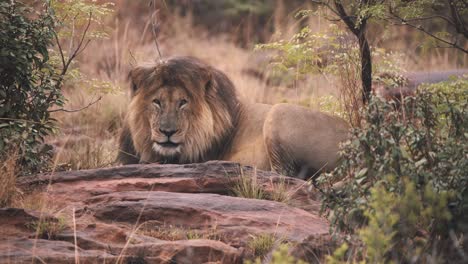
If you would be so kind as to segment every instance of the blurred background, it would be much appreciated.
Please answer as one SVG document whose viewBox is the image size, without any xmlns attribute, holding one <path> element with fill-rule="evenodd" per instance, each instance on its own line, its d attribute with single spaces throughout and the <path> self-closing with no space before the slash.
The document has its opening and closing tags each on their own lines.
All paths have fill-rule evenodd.
<svg viewBox="0 0 468 264">
<path fill-rule="evenodd" d="M 64 47 L 70 44 L 70 39 L 78 38 L 88 23 L 70 19 L 74 7 L 86 18 L 88 11 L 93 17 L 87 37 L 91 41 L 76 58 L 67 75 L 64 91 L 67 109 L 78 109 L 93 103 L 89 108 L 73 113 L 58 112 L 53 115 L 59 121 L 60 131 L 46 140 L 56 148 L 56 166 L 65 169 L 83 169 L 110 166 L 117 155 L 117 136 L 128 104 L 127 77 L 129 70 L 136 65 L 161 59 L 155 44 L 158 44 L 162 57 L 185 55 L 198 57 L 226 73 L 233 81 L 244 100 L 269 103 L 289 102 L 338 114 L 342 108 L 338 103 L 343 90 L 360 89 L 359 63 L 357 39 L 336 16 L 326 8 L 321 8 L 312 1 L 282 0 L 197 0 L 138 1 L 124 0 L 120 1 L 58 1 L 57 13 L 63 17 L 62 34 L 60 40 Z M 429 45 L 425 34 L 408 27 L 394 26 L 382 22 L 368 24 L 367 37 L 371 47 L 374 73 L 428 71 L 435 71 L 467 68 L 468 54 L 449 48 L 434 48 Z M 443 29 L 445 24 L 439 20 L 428 21 L 427 27 Z M 84 7 L 77 4 L 86 3 Z"/>
</svg>

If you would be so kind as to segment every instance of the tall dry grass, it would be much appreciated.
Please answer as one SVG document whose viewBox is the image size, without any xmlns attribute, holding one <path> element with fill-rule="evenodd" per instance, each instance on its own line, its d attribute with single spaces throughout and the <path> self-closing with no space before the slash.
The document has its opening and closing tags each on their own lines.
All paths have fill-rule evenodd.
<svg viewBox="0 0 468 264">
<path fill-rule="evenodd" d="M 17 150 L 11 150 L 0 157 L 0 207 L 5 207 L 10 206 L 18 195 L 18 190 L 16 187 L 16 179 L 18 175 L 18 162 L 19 156 Z"/>
<path fill-rule="evenodd" d="M 92 42 L 80 56 L 76 65 L 87 79 L 110 84 L 111 89 L 100 89 L 89 82 L 79 85 L 74 85 L 65 89 L 65 95 L 68 100 L 66 108 L 75 109 L 85 106 L 101 95 L 103 99 L 85 110 L 75 113 L 57 113 L 55 117 L 59 120 L 60 133 L 49 139 L 62 153 L 59 163 L 66 164 L 68 168 L 78 169 L 109 166 L 116 157 L 118 145 L 116 139 L 128 104 L 127 77 L 129 70 L 136 65 L 154 61 L 159 59 L 152 37 L 150 16 L 151 12 L 140 12 L 148 5 L 134 2 L 120 1 L 116 3 L 116 15 L 107 21 L 109 38 Z M 159 43 L 163 56 L 185 55 L 198 57 L 226 73 L 233 81 L 242 97 L 245 101 L 269 103 L 287 102 L 316 107 L 320 97 L 326 95 L 341 97 L 352 123 L 359 123 L 356 109 L 360 107 L 360 94 L 356 93 L 360 86 L 359 74 L 353 69 L 342 69 L 340 76 L 311 75 L 303 79 L 294 79 L 291 85 L 281 83 L 273 85 L 249 73 L 249 69 L 267 73 L 268 58 L 263 54 L 256 53 L 250 48 L 242 48 L 233 43 L 231 35 L 212 35 L 205 29 L 196 26 L 189 11 L 184 18 L 171 11 L 165 13 L 164 21 L 160 21 Z M 452 51 L 435 50 L 423 59 L 417 57 L 416 48 L 408 48 L 408 44 L 399 35 L 409 33 L 401 29 L 393 29 L 385 36 L 376 35 L 373 42 L 383 46 L 388 45 L 390 39 L 392 47 L 399 47 L 406 52 L 401 65 L 409 71 L 418 70 L 447 69 L 460 67 L 460 59 L 465 66 L 468 58 L 451 59 Z M 286 13 L 282 1 L 278 2 L 272 21 L 275 31 L 271 39 L 289 39 L 303 24 L 308 24 L 313 30 L 318 32 L 329 25 L 330 21 L 316 16 L 300 21 L 294 18 L 294 13 Z"/>
</svg>

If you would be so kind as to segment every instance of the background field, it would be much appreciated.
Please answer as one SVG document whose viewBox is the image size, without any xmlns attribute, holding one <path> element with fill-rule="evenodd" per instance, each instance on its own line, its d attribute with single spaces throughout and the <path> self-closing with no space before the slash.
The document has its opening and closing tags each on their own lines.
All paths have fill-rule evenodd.
<svg viewBox="0 0 468 264">
<path fill-rule="evenodd" d="M 300 78 L 292 74 L 277 74 L 268 67 L 270 53 L 254 50 L 255 45 L 281 39 L 289 39 L 304 26 L 308 25 L 313 31 L 320 32 L 328 28 L 331 23 L 322 17 L 314 16 L 303 19 L 296 18 L 297 11 L 304 8 L 314 8 L 309 4 L 304 4 L 300 1 L 271 0 L 242 5 L 242 1 L 162 1 L 155 7 L 149 5 L 149 1 L 114 1 L 114 12 L 106 17 L 100 28 L 108 34 L 106 38 L 92 41 L 87 48 L 78 58 L 74 67 L 83 74 L 65 85 L 66 109 L 78 109 L 101 97 L 100 101 L 85 110 L 74 113 L 58 113 L 55 117 L 59 120 L 60 132 L 47 140 L 57 147 L 57 163 L 60 167 L 78 169 L 108 166 L 113 162 L 117 152 L 116 138 L 128 101 L 127 84 L 126 80 L 129 69 L 135 65 L 160 59 L 154 43 L 151 21 L 158 21 L 158 40 L 163 57 L 178 55 L 194 56 L 202 59 L 225 72 L 233 81 L 245 100 L 270 103 L 287 102 L 300 104 L 316 108 L 324 107 L 334 101 L 328 95 L 338 97 L 342 84 L 335 76 L 327 74 L 312 74 Z M 430 49 L 424 52 L 421 46 L 423 42 L 419 33 L 403 27 L 391 28 L 384 34 L 380 34 L 382 28 L 375 27 L 370 29 L 369 39 L 374 50 L 385 51 L 398 66 L 407 71 L 430 71 L 462 68 L 466 67 L 468 56 L 449 49 Z M 272 78 L 259 78 L 259 74 L 264 74 Z M 354 42 L 354 38 L 350 36 L 348 42 Z"/>
</svg>

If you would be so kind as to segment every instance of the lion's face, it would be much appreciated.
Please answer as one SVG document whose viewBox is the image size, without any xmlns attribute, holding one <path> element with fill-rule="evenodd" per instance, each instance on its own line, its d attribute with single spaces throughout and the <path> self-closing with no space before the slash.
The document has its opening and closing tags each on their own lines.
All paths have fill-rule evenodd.
<svg viewBox="0 0 468 264">
<path fill-rule="evenodd" d="M 131 90 L 132 99 L 129 106 L 129 112 L 127 118 L 129 128 L 135 150 L 140 158 L 140 162 L 157 162 L 178 163 L 198 162 L 202 161 L 223 147 L 222 143 L 231 133 L 234 119 L 237 114 L 237 99 L 233 85 L 226 76 L 198 60 L 190 57 L 175 57 L 156 64 L 144 67 L 137 67 L 130 72 Z"/>
<path fill-rule="evenodd" d="M 155 152 L 161 156 L 171 157 L 172 156 L 178 156 L 181 152 L 184 144 L 187 131 L 189 127 L 187 122 L 192 114 L 192 107 L 189 96 L 185 90 L 185 89 L 178 87 L 163 87 L 156 90 L 156 91 L 151 99 L 151 108 L 153 108 L 153 112 L 150 116 L 149 121 L 151 129 L 151 135 L 152 147 Z"/>
</svg>

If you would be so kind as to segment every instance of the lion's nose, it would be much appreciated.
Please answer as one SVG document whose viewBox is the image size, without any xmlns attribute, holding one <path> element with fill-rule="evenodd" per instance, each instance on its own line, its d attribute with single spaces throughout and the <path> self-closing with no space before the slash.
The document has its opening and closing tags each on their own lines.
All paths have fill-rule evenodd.
<svg viewBox="0 0 468 264">
<path fill-rule="evenodd" d="M 175 134 L 178 130 L 172 130 L 160 129 L 162 128 L 158 129 L 161 130 L 159 131 L 168 137 L 168 138 Z"/>
</svg>

